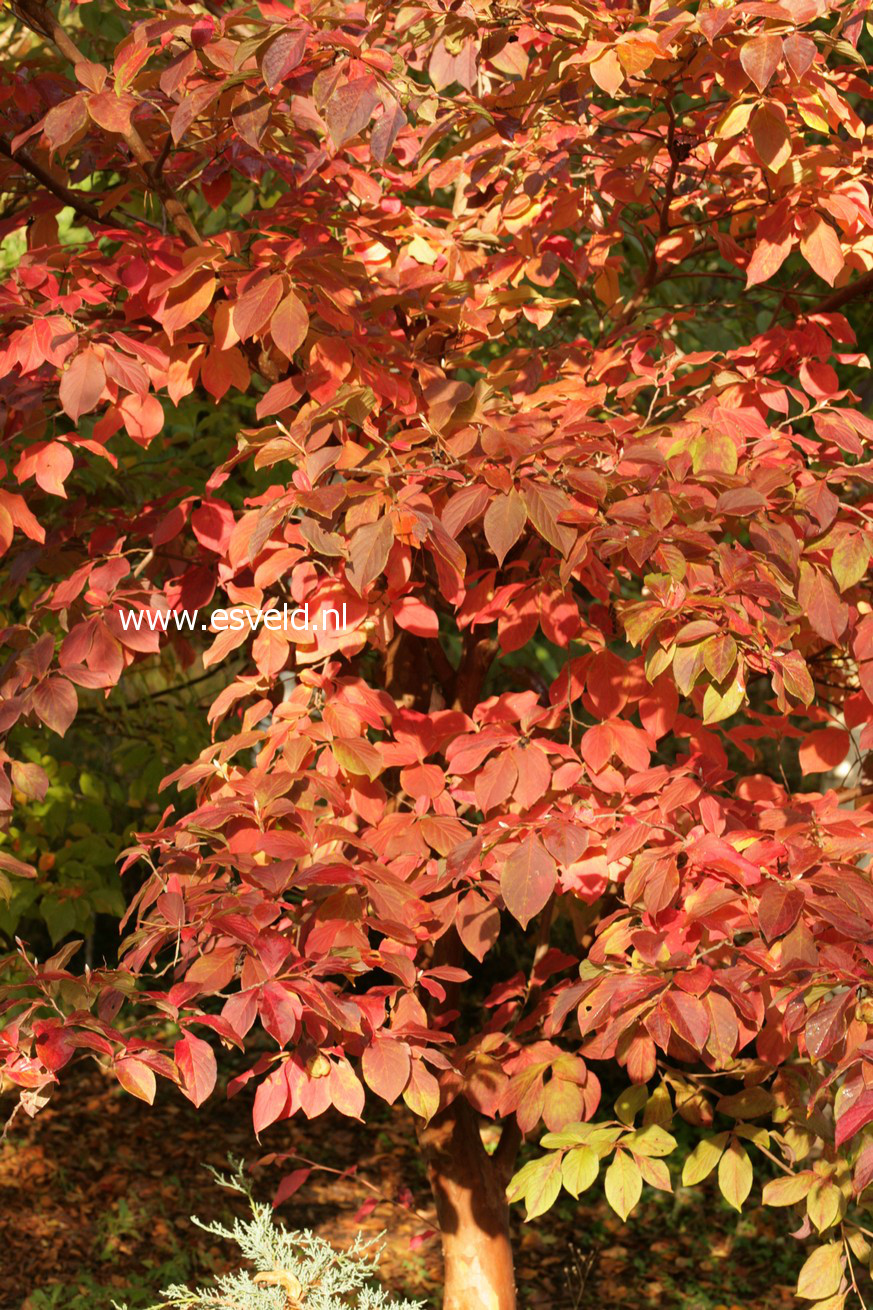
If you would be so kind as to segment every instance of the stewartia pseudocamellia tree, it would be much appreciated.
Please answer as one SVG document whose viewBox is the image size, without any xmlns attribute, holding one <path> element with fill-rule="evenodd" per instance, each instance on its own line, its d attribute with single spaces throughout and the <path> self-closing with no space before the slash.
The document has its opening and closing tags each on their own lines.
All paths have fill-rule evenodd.
<svg viewBox="0 0 873 1310">
<path fill-rule="evenodd" d="M 446 1259 L 445 1310 L 507 1310 L 515 1304 L 505 1188 L 534 1215 L 603 1178 L 610 1205 L 626 1217 L 646 1187 L 670 1189 L 676 1115 L 695 1126 L 697 1145 L 677 1166 L 689 1185 L 716 1171 L 723 1196 L 740 1210 L 762 1163 L 765 1203 L 793 1207 L 811 1243 L 797 1291 L 821 1310 L 844 1306 L 870 1257 L 863 1213 L 873 1173 L 873 888 L 866 864 L 873 841 L 863 785 L 873 698 L 871 420 L 863 415 L 873 251 L 870 43 L 865 4 L 807 0 L 652 4 L 463 0 L 453 3 L 45 4 L 17 0 L 4 20 L 2 210 L 4 644 L 0 707 L 9 835 L 19 806 L 39 805 L 50 780 L 21 744 L 70 730 L 78 709 L 110 723 L 132 680 L 160 670 L 219 689 L 202 708 L 214 740 L 171 774 L 166 805 L 124 854 L 129 905 L 117 967 L 76 967 L 74 938 L 53 955 L 10 943 L 0 1045 L 7 1079 L 33 1113 L 72 1057 L 94 1054 L 146 1102 L 164 1077 L 198 1104 L 213 1090 L 221 1047 L 245 1049 L 257 1132 L 293 1114 L 364 1116 L 370 1096 L 413 1111 L 434 1192 Z M 125 630 L 120 612 L 307 605 L 314 632 Z M 6 898 L 53 875 L 7 836 L 0 858 Z M 349 627 L 336 633 L 318 617 L 345 604 Z M 479 1129 L 489 1119 L 501 1127 L 490 1153 Z M 540 1145 L 517 1173 L 521 1139 Z M 847 763 L 839 791 L 822 776 Z"/>
</svg>

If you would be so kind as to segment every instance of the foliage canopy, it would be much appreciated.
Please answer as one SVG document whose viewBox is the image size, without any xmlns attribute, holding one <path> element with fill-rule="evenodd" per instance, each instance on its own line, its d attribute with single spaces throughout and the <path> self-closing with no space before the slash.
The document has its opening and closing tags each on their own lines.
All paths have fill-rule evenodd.
<svg viewBox="0 0 873 1310">
<path fill-rule="evenodd" d="M 60 949 L 47 960 L 23 944 L 9 955 L 0 1055 L 30 1112 L 74 1055 L 93 1052 L 143 1101 L 167 1078 L 198 1104 L 214 1089 L 220 1045 L 249 1050 L 256 1131 L 296 1113 L 364 1115 L 367 1091 L 436 1124 L 458 1105 L 506 1125 L 499 1153 L 541 1133 L 544 1150 L 510 1185 L 533 1217 L 604 1173 L 608 1201 L 625 1217 L 648 1185 L 669 1190 L 676 1115 L 702 1130 L 682 1174 L 692 1184 L 716 1170 L 723 1195 L 740 1210 L 760 1154 L 782 1163 L 764 1201 L 798 1207 L 821 1240 L 804 1267 L 798 1293 L 824 1310 L 842 1306 L 869 1254 L 862 1213 L 873 1169 L 871 814 L 864 791 L 873 697 L 871 443 L 861 341 L 873 278 L 867 6 L 814 0 L 677 3 L 299 3 L 51 6 L 15 0 L 0 91 L 9 136 L 0 139 L 5 484 L 0 491 L 7 652 L 0 689 L 7 838 L 0 859 L 9 930 L 41 913 Z M 126 765 L 110 750 L 99 805 L 65 882 L 51 883 L 50 810 L 70 766 L 46 741 L 90 715 L 99 735 L 134 725 Z M 116 793 L 118 769 L 169 771 L 163 811 L 155 777 L 137 793 L 147 816 L 124 855 L 128 899 L 119 962 L 75 972 L 73 932 L 122 907 L 107 875 L 134 793 Z M 122 611 L 170 615 L 234 604 L 251 612 L 308 605 L 309 631 L 125 628 Z M 813 789 L 839 765 L 857 786 Z M 151 751 L 136 738 L 164 714 Z"/>
</svg>

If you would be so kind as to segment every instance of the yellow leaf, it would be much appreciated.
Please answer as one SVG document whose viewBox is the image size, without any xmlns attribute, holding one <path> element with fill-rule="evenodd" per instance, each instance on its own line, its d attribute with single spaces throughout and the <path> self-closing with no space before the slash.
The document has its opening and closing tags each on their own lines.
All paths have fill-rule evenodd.
<svg viewBox="0 0 873 1310">
<path fill-rule="evenodd" d="M 842 1243 L 835 1241 L 816 1249 L 807 1259 L 800 1272 L 797 1287 L 797 1294 L 807 1300 L 821 1300 L 834 1295 L 838 1292 L 842 1278 L 843 1261 Z"/>
<path fill-rule="evenodd" d="M 605 1189 L 607 1201 L 622 1220 L 626 1220 L 640 1199 L 642 1188 L 642 1177 L 638 1167 L 632 1158 L 626 1152 L 619 1150 L 607 1170 L 605 1178 Z"/>
<path fill-rule="evenodd" d="M 596 60 L 590 66 L 592 77 L 598 86 L 608 95 L 613 96 L 621 86 L 624 79 L 624 73 L 615 52 L 609 48 Z"/>
<path fill-rule="evenodd" d="M 730 138 L 743 132 L 748 125 L 754 106 L 754 102 L 741 102 L 731 106 L 719 120 L 715 129 L 715 136 L 719 138 Z"/>
<path fill-rule="evenodd" d="M 740 1212 L 751 1189 L 753 1178 L 753 1168 L 747 1152 L 734 1140 L 722 1156 L 719 1163 L 718 1176 L 719 1187 L 727 1203 Z"/>
</svg>

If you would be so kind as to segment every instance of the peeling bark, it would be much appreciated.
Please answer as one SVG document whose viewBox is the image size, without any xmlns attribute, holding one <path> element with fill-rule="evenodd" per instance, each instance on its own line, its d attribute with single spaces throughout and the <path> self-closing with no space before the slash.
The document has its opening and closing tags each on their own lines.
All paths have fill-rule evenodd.
<svg viewBox="0 0 873 1310">
<path fill-rule="evenodd" d="M 511 1173 L 519 1139 L 514 1120 L 507 1125 L 495 1156 L 489 1156 L 482 1145 L 475 1112 L 461 1096 L 418 1132 L 436 1205 L 445 1265 L 445 1284 L 443 1310 L 516 1310 L 516 1292 L 505 1188 Z"/>
</svg>

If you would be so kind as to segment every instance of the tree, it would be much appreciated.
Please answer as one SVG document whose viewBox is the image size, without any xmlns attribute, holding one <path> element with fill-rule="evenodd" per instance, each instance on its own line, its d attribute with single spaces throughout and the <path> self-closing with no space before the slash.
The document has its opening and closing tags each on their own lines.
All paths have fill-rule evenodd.
<svg viewBox="0 0 873 1310">
<path fill-rule="evenodd" d="M 863 1214 L 873 1170 L 873 896 L 868 792 L 873 667 L 871 421 L 863 412 L 866 357 L 857 342 L 873 286 L 869 33 L 864 2 L 608 3 L 317 4 L 49 6 L 16 0 L 5 31 L 3 167 L 5 487 L 0 492 L 8 619 L 0 708 L 8 809 L 40 801 L 49 780 L 23 749 L 34 727 L 65 736 L 80 704 L 107 725 L 137 670 L 185 687 L 209 673 L 211 742 L 170 773 L 168 806 L 124 853 L 129 900 L 118 962 L 76 972 L 74 939 L 47 958 L 23 942 L 9 954 L 2 1043 L 7 1078 L 33 1113 L 72 1057 L 93 1054 L 146 1102 L 162 1076 L 198 1104 L 213 1090 L 221 1046 L 250 1050 L 256 1132 L 296 1113 L 364 1115 L 369 1095 L 414 1111 L 447 1256 L 445 1310 L 507 1310 L 516 1304 L 505 1195 L 523 1138 L 542 1144 L 509 1185 L 533 1217 L 603 1174 L 609 1203 L 626 1217 L 646 1185 L 669 1189 L 676 1116 L 702 1131 L 682 1170 L 689 1184 L 716 1170 L 723 1195 L 740 1210 L 753 1184 L 753 1160 L 786 1171 L 765 1184 L 765 1202 L 799 1207 L 814 1245 L 798 1293 L 824 1310 L 842 1306 L 869 1256 Z M 180 615 L 212 606 L 308 606 L 308 631 L 186 626 Z M 45 874 L 7 843 L 0 850 L 6 895 Z M 492 1154 L 479 1129 L 489 1119 L 501 1126 Z M 121 621 L 128 610 L 152 616 L 136 631 Z"/>
</svg>

